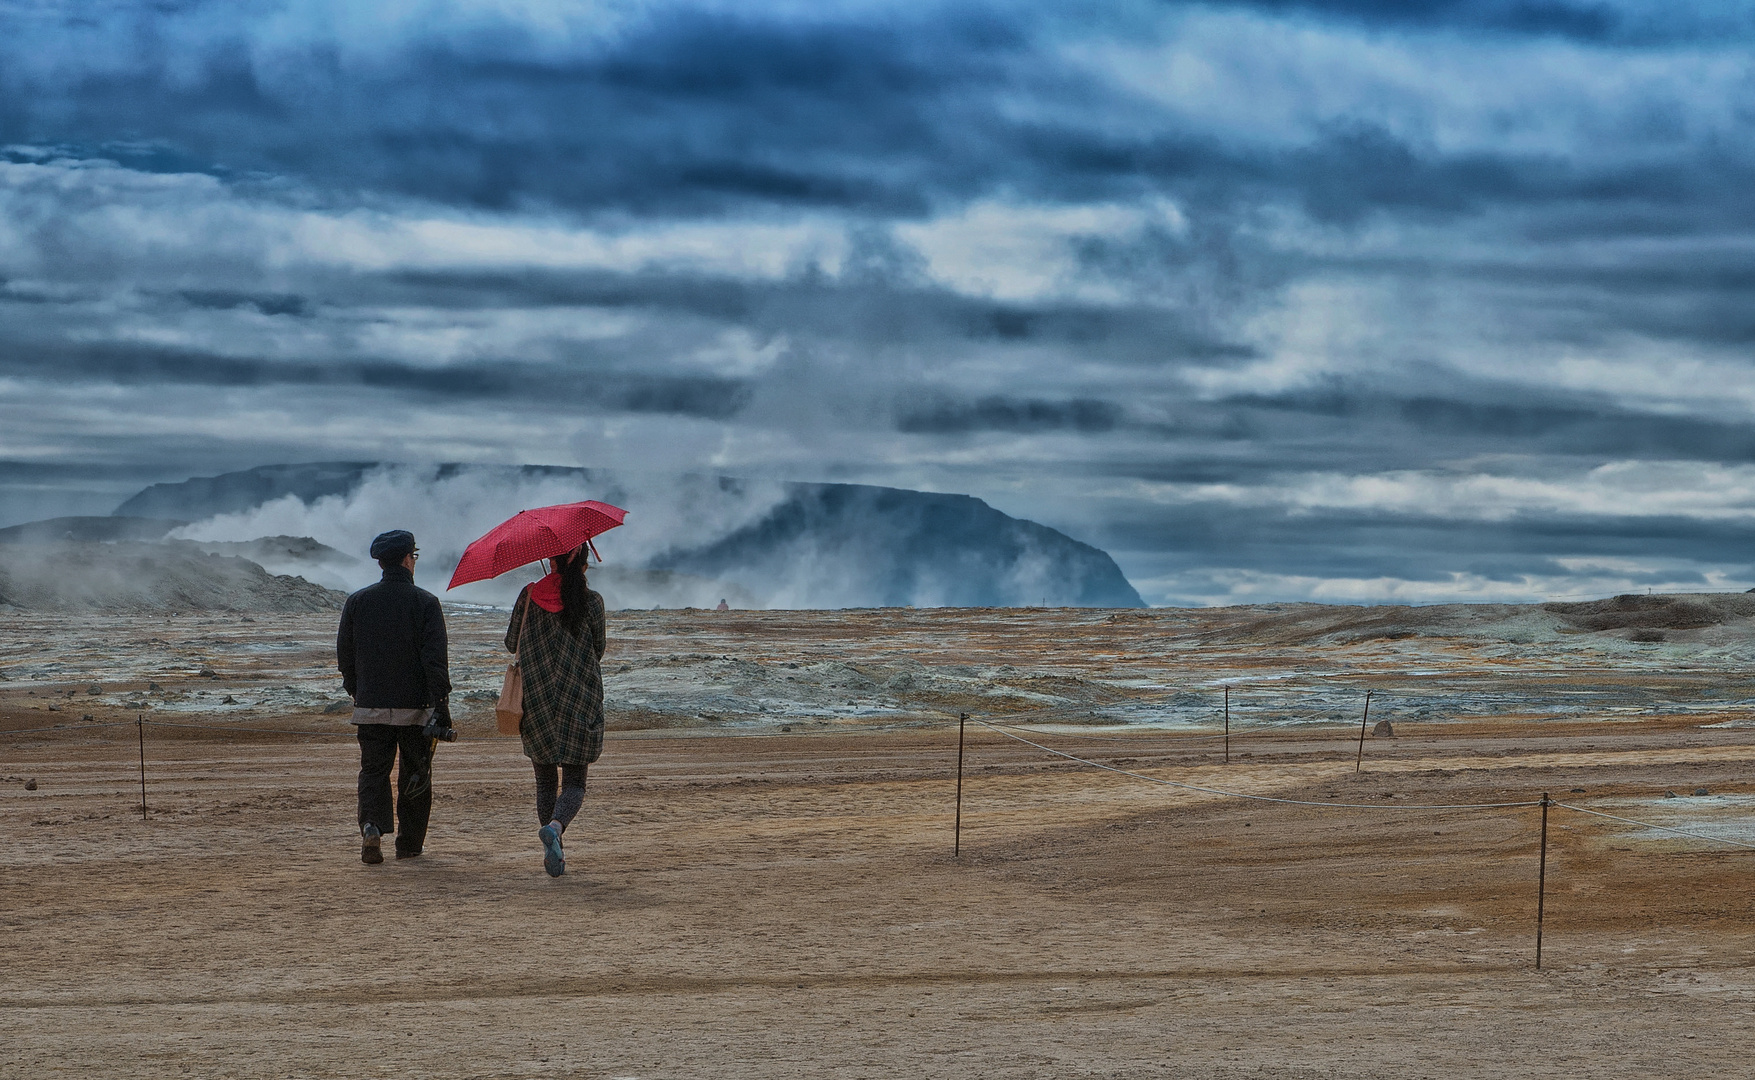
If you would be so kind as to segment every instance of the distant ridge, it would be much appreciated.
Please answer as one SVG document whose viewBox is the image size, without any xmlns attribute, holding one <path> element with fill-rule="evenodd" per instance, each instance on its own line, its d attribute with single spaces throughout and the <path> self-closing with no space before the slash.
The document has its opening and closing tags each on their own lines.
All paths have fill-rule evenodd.
<svg viewBox="0 0 1755 1080">
<path fill-rule="evenodd" d="M 188 524 L 187 520 L 135 516 L 113 515 L 108 517 L 61 517 L 32 522 L 0 529 L 0 543 L 39 543 L 129 541 L 149 541 L 161 539 L 174 529 Z"/>
<path fill-rule="evenodd" d="M 783 498 L 754 521 L 692 545 L 650 552 L 646 568 L 730 580 L 781 606 L 1058 606 L 1139 608 L 1147 606 L 1107 553 L 1041 524 L 1012 517 L 971 496 L 851 484 L 786 483 Z M 321 462 L 270 466 L 148 487 L 118 506 L 115 514 L 199 521 L 216 515 L 239 513 L 290 495 L 306 503 L 354 492 L 374 468 L 395 468 L 395 463 Z M 438 481 L 472 475 L 579 480 L 579 498 L 606 498 L 637 513 L 647 489 L 638 479 L 603 470 L 567 467 L 448 464 L 427 471 Z M 745 482 L 726 478 L 706 482 L 728 491 L 741 489 Z"/>
<path fill-rule="evenodd" d="M 153 484 L 120 504 L 111 516 L 179 518 L 189 522 L 221 514 L 241 512 L 292 493 L 307 503 L 328 495 L 345 495 L 357 487 L 364 474 L 376 464 L 369 462 L 325 462 L 319 463 L 265 466 L 211 477 L 196 477 L 181 482 Z"/>
</svg>

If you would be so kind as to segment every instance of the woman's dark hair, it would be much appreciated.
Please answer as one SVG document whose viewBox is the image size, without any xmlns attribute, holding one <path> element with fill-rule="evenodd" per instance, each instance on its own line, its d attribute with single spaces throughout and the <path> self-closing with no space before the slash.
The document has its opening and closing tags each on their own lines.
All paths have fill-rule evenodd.
<svg viewBox="0 0 1755 1080">
<path fill-rule="evenodd" d="M 587 607 L 587 586 L 585 572 L 587 557 L 583 552 L 575 558 L 567 554 L 555 556 L 553 562 L 556 572 L 560 574 L 560 587 L 562 603 L 561 617 L 563 625 L 569 633 L 576 637 L 580 635 L 585 624 Z"/>
</svg>

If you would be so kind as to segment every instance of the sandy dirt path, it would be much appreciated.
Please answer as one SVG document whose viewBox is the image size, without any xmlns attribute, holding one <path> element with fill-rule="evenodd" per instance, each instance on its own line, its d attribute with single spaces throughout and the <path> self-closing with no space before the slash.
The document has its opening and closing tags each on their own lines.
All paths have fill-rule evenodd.
<svg viewBox="0 0 1755 1080">
<path fill-rule="evenodd" d="M 1352 611 L 1298 606 L 1201 612 L 618 612 L 612 621 L 611 734 L 560 880 L 542 874 L 526 765 L 514 741 L 485 737 L 505 613 L 450 613 L 465 742 L 440 748 L 433 833 L 420 860 L 361 866 L 353 824 L 356 754 L 336 705 L 332 617 L 12 615 L 0 627 L 0 1077 L 1480 1077 L 1745 1077 L 1755 991 L 1755 852 L 1552 810 L 1544 971 L 1533 970 L 1539 809 L 1417 810 L 1416 805 L 1561 800 L 1631 818 L 1755 842 L 1755 728 L 1749 728 L 1755 635 L 1727 623 L 1655 643 L 1582 632 L 1530 637 L 1518 611 L 1433 637 L 1423 609 Z M 1154 779 L 1298 801 L 1252 802 L 1101 771 L 970 726 L 961 858 L 950 857 L 957 712 L 1027 726 L 1015 734 Z M 30 729 L 146 718 L 150 815 L 140 818 L 135 732 L 129 727 Z M 1396 737 L 1354 742 L 1365 689 Z M 1229 763 L 1215 734 L 1229 685 L 1235 730 Z M 260 727 L 332 733 L 288 738 L 255 733 Z"/>
<path fill-rule="evenodd" d="M 1225 765 L 1163 738 L 1059 744 L 1155 776 L 1299 799 L 1385 804 L 1381 812 L 1253 803 L 1170 789 L 1052 759 L 986 731 L 971 742 L 962 858 L 949 857 L 955 730 L 751 738 L 622 734 L 595 770 L 564 879 L 542 874 L 524 762 L 510 739 L 441 747 L 430 853 L 416 860 L 361 866 L 352 827 L 353 746 L 343 739 L 158 739 L 148 745 L 150 817 L 140 820 L 132 732 L 74 733 L 6 750 L 0 773 L 39 781 L 0 787 L 1 1076 L 436 1077 L 1298 1077 L 1745 1076 L 1755 985 L 1750 855 L 1553 811 L 1545 969 L 1532 969 L 1538 810 L 1407 811 L 1398 803 L 1524 800 L 1549 787 L 1585 805 L 1646 805 L 1666 787 L 1744 795 L 1754 748 L 1728 740 L 1689 752 L 1699 732 L 1595 731 L 1526 748 L 1500 730 L 1372 745 L 1368 770 L 1356 777 L 1344 743 L 1258 739 L 1250 758 Z"/>
</svg>

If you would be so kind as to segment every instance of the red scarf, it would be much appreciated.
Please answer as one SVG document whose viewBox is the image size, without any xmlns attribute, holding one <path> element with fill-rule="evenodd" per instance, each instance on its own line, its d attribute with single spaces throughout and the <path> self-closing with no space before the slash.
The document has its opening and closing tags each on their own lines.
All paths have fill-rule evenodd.
<svg viewBox="0 0 1755 1080">
<path fill-rule="evenodd" d="M 528 586 L 528 594 L 532 602 L 548 612 L 559 613 L 563 608 L 560 577 L 560 573 L 551 573 L 540 580 Z"/>
</svg>

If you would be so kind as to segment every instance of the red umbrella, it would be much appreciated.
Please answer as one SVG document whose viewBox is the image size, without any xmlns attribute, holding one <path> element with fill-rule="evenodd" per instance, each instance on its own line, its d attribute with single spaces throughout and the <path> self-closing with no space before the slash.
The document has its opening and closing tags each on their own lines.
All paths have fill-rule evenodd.
<svg viewBox="0 0 1755 1080">
<path fill-rule="evenodd" d="M 522 511 L 494 528 L 467 547 L 447 588 L 492 578 L 526 564 L 569 552 L 596 535 L 622 524 L 626 511 L 604 502 L 584 501 Z"/>
</svg>

